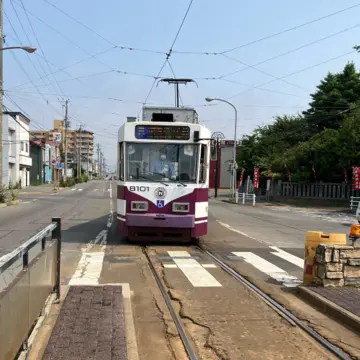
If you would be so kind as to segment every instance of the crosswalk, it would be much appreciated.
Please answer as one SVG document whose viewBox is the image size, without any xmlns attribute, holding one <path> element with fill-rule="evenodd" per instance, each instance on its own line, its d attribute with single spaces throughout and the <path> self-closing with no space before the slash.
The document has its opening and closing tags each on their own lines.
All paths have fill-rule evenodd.
<svg viewBox="0 0 360 360">
<path fill-rule="evenodd" d="M 97 188 L 93 189 L 85 189 L 85 191 L 94 192 L 110 192 L 110 188 L 108 189 L 100 189 Z M 84 191 L 84 189 L 80 188 L 73 188 L 70 190 L 80 192 Z"/>
</svg>

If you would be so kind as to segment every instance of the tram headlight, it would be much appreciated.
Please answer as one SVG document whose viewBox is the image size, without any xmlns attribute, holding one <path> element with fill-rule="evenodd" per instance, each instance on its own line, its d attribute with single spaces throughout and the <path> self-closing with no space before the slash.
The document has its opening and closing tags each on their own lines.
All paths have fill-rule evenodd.
<svg viewBox="0 0 360 360">
<path fill-rule="evenodd" d="M 132 201 L 131 204 L 131 210 L 134 211 L 147 211 L 148 209 L 148 202 L 142 201 Z"/>
<path fill-rule="evenodd" d="M 172 206 L 172 211 L 175 212 L 189 212 L 189 203 L 173 203 Z"/>
</svg>

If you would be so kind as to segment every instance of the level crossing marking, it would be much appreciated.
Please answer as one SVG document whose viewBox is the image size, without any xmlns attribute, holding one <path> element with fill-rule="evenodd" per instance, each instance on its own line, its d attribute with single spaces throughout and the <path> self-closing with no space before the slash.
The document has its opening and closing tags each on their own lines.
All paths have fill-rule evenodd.
<svg viewBox="0 0 360 360">
<path fill-rule="evenodd" d="M 304 259 L 302 259 L 287 252 L 275 246 L 270 246 L 271 249 L 276 251 L 270 253 L 281 258 L 301 268 L 304 268 Z"/>
<path fill-rule="evenodd" d="M 199 264 L 204 268 L 216 268 L 218 267 L 214 264 Z M 177 268 L 179 267 L 175 264 L 169 264 L 167 263 L 162 265 L 164 266 L 162 267 L 167 268 Z M 190 267 L 192 266 L 187 266 Z"/>
<path fill-rule="evenodd" d="M 295 287 L 297 286 L 302 282 L 294 276 L 290 275 L 284 270 L 255 254 L 251 252 L 232 252 L 234 255 L 239 257 L 259 270 L 282 284 L 287 287 Z"/>
<path fill-rule="evenodd" d="M 191 256 L 187 251 L 168 251 L 169 255 L 177 266 L 184 274 L 194 287 L 222 287 L 222 285 L 199 263 L 194 259 Z"/>
<path fill-rule="evenodd" d="M 102 251 L 103 252 L 84 252 L 77 266 L 77 268 L 68 285 L 95 285 L 99 284 L 99 278 L 102 270 L 104 255 L 106 254 Z"/>
</svg>

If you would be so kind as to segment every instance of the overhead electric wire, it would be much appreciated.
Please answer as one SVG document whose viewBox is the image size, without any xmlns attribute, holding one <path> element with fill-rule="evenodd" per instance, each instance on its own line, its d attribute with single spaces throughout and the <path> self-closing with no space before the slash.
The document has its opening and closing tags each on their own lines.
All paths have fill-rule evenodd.
<svg viewBox="0 0 360 360">
<path fill-rule="evenodd" d="M 145 105 L 150 96 L 155 85 L 157 79 L 160 77 L 161 73 L 165 66 L 172 53 L 173 49 L 174 46 L 177 40 L 185 21 L 190 10 L 194 0 L 190 0 L 189 4 L 185 13 L 182 20 L 174 39 L 170 48 L 166 56 L 165 60 L 160 69 L 158 73 L 156 78 L 155 78 L 143 104 Z M 138 113 L 137 117 L 139 117 L 139 116 L 141 109 Z"/>
<path fill-rule="evenodd" d="M 20 2 L 24 11 L 24 13 L 26 17 L 37 43 L 37 47 L 39 48 L 44 60 L 45 60 L 46 63 L 50 74 L 52 71 L 52 69 L 50 67 L 49 62 L 46 57 L 39 40 L 37 36 L 33 26 L 31 22 L 27 12 L 25 10 L 24 3 L 23 5 L 23 0 L 20 0 Z M 53 73 L 52 76 L 52 77 L 57 85 L 58 89 L 60 90 L 60 94 L 64 92 L 63 91 L 61 87 L 58 82 L 58 81 L 54 75 Z M 44 70 L 45 75 L 46 75 L 46 71 Z"/>
<path fill-rule="evenodd" d="M 93 58 L 100 63 L 105 66 L 109 68 L 111 68 L 110 66 L 99 59 L 95 56 L 94 56 L 86 50 L 79 45 L 77 44 L 62 33 L 47 23 L 36 15 L 34 14 L 26 8 L 24 6 L 23 10 L 36 19 L 48 27 L 53 31 L 73 45 L 88 55 Z M 12 2 L 16 4 L 16 5 L 21 6 L 15 1 Z"/>
<path fill-rule="evenodd" d="M 3 12 L 17 40 L 20 44 L 23 44 L 17 32 L 5 10 Z M 13 8 L 18 20 L 19 21 L 27 39 L 28 39 L 29 43 L 31 43 L 31 42 L 22 23 L 20 18 L 17 13 L 15 8 L 13 7 Z M 34 64 L 32 60 L 30 55 L 27 53 L 26 54 L 31 64 L 34 68 L 39 77 L 40 76 L 41 76 L 38 70 Z M 33 85 L 36 89 L 36 86 L 33 81 L 28 74 L 23 68 L 21 65 L 21 68 L 29 80 Z M 12 53 L 12 55 L 15 59 L 16 57 L 17 56 Z M 40 68 L 42 66 L 40 62 L 39 61 L 37 62 L 40 64 Z M 48 89 L 51 91 L 50 87 Z M 56 89 L 54 87 L 55 91 L 56 93 Z M 19 65 L 19 61 L 17 61 L 18 63 Z M 12 2 L 10 3 L 13 5 Z"/>
<path fill-rule="evenodd" d="M 154 53 L 165 55 L 166 55 L 166 52 L 148 49 L 143 49 L 134 47 L 130 47 L 116 44 L 107 38 L 106 38 L 87 25 L 81 22 L 77 19 L 68 13 L 58 7 L 54 4 L 47 0 L 43 1 L 47 3 L 60 12 L 71 19 L 75 22 L 89 31 L 106 42 L 112 45 L 117 48 L 124 49 L 122 50 L 138 51 Z"/>
<path fill-rule="evenodd" d="M 356 4 L 351 6 L 337 11 L 324 16 L 319 17 L 310 21 L 292 27 L 276 33 L 251 41 L 242 45 L 237 46 L 227 50 L 220 52 L 223 54 L 234 51 L 235 50 L 249 46 L 263 41 L 289 32 L 300 28 L 314 23 L 328 18 L 339 14 L 353 9 L 360 6 L 360 2 Z"/>
<path fill-rule="evenodd" d="M 360 26 L 360 24 L 356 24 L 356 25 L 349 27 L 335 33 L 331 34 L 319 39 L 312 41 L 301 46 L 290 50 L 275 56 L 266 59 L 256 63 L 252 65 L 246 65 L 246 67 L 233 72 L 228 73 L 219 77 L 220 78 L 222 78 L 230 76 L 251 68 L 261 65 L 268 62 L 279 58 L 297 51 L 320 42 L 348 31 L 356 28 Z M 234 61 L 244 64 L 244 63 L 235 58 L 222 54 L 222 55 L 231 60 Z"/>
<path fill-rule="evenodd" d="M 168 64 L 172 73 L 174 77 L 175 79 L 176 77 L 176 75 L 170 62 L 168 58 L 167 60 Z M 179 91 L 179 96 L 182 107 L 183 105 L 183 101 L 180 93 Z"/>
<path fill-rule="evenodd" d="M 354 51 L 348 52 L 322 62 L 316 64 L 291 73 L 280 77 L 280 79 L 282 79 L 298 74 L 316 67 L 332 61 L 336 60 L 340 58 L 351 54 L 357 52 L 355 49 Z M 258 88 L 272 83 L 277 81 L 279 81 L 275 79 L 264 83 L 263 83 L 250 89 L 244 91 L 234 95 L 228 98 L 228 100 L 236 97 L 242 94 Z"/>
<path fill-rule="evenodd" d="M 113 49 L 113 47 L 94 54 L 84 59 L 80 60 L 76 62 L 66 66 L 62 68 L 59 68 L 50 61 L 49 62 L 51 65 L 59 69 L 55 71 L 54 71 L 34 80 L 35 81 L 40 80 L 51 75 L 59 72 L 63 72 L 68 75 L 74 79 L 77 79 L 68 72 L 64 70 L 77 65 L 88 60 L 94 58 L 92 57 L 97 56 L 105 53 Z M 28 84 L 31 82 L 27 82 L 12 87 L 11 89 L 14 89 Z M 41 55 L 35 53 L 36 55 L 41 57 Z"/>
</svg>

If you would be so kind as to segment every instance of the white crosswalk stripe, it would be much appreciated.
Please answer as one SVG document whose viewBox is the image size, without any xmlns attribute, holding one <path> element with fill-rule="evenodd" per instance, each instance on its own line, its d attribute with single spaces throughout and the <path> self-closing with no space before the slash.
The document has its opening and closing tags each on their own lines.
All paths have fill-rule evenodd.
<svg viewBox="0 0 360 360">
<path fill-rule="evenodd" d="M 251 252 L 231 252 L 236 256 L 242 258 L 242 259 L 270 277 L 287 287 L 295 287 L 302 283 L 298 278 L 290 274 L 281 268 L 268 261 L 257 255 Z M 294 262 L 295 260 L 289 256 L 292 255 L 284 251 L 287 255 L 282 253 L 280 249 L 276 249 L 280 251 L 274 253 L 274 255 L 281 257 L 285 260 L 289 261 L 290 258 Z M 301 259 L 298 258 L 294 256 L 294 258 Z"/>
</svg>

